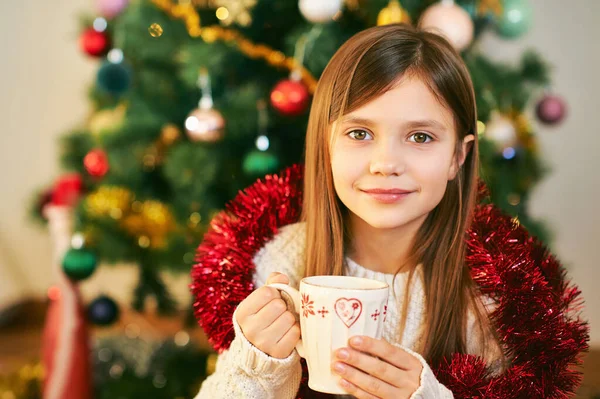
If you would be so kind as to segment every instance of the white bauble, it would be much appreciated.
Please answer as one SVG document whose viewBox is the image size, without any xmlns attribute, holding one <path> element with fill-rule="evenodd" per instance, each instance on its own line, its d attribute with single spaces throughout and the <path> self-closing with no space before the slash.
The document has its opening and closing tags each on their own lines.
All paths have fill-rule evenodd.
<svg viewBox="0 0 600 399">
<path fill-rule="evenodd" d="M 309 21 L 315 23 L 322 23 L 330 21 L 341 9 L 342 5 L 342 0 L 299 0 L 299 7 L 301 14 Z"/>
<path fill-rule="evenodd" d="M 427 8 L 421 17 L 419 25 L 422 29 L 431 31 L 439 34 L 447 39 L 457 51 L 461 51 L 468 47 L 473 40 L 474 32 L 474 24 L 468 12 L 461 7 L 457 5 L 452 1 L 444 0 Z"/>
<path fill-rule="evenodd" d="M 484 136 L 485 136 L 494 143 L 499 150 L 503 150 L 509 147 L 515 147 L 518 142 L 518 137 L 516 127 L 509 117 L 506 116 L 497 111 L 493 111 L 485 129 Z"/>
</svg>

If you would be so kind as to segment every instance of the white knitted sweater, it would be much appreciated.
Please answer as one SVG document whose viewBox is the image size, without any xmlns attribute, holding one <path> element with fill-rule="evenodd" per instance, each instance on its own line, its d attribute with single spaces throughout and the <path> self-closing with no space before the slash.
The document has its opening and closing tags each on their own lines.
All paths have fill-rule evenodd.
<svg viewBox="0 0 600 399">
<path fill-rule="evenodd" d="M 198 394 L 195 399 L 294 399 L 299 388 L 301 377 L 301 368 L 299 354 L 294 350 L 290 356 L 284 359 L 272 358 L 252 345 L 244 336 L 235 320 L 235 313 L 233 319 L 235 335 L 229 349 L 219 355 L 215 372 L 204 381 Z M 388 315 L 383 334 L 383 338 L 390 343 L 403 349 L 417 358 L 423 365 L 419 387 L 409 399 L 446 399 L 453 398 L 453 393 L 435 379 L 434 374 L 421 355 L 413 351 L 420 341 L 420 329 L 422 325 L 424 296 L 421 278 L 413 278 L 411 283 L 406 325 L 402 338 L 398 334 L 399 312 L 402 308 L 408 273 L 397 274 L 395 285 L 391 285 L 394 275 L 377 272 L 365 268 L 347 258 L 346 275 L 368 278 L 387 282 L 390 287 L 390 300 L 388 304 Z M 276 236 L 263 247 L 254 257 L 255 271 L 253 277 L 256 288 L 263 286 L 271 272 L 281 272 L 289 277 L 290 285 L 297 288 L 304 273 L 305 226 L 302 222 L 282 227 Z M 473 324 L 474 318 L 469 317 L 467 349 L 468 353 L 480 354 Z"/>
</svg>

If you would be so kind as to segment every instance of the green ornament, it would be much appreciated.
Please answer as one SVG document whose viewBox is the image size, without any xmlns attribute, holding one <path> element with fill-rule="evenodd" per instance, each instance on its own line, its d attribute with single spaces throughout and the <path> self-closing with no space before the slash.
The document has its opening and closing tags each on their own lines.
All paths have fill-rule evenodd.
<svg viewBox="0 0 600 399">
<path fill-rule="evenodd" d="M 95 271 L 97 263 L 97 258 L 95 254 L 90 251 L 83 248 L 79 249 L 71 248 L 66 254 L 63 260 L 62 266 L 65 273 L 71 280 L 77 281 L 85 279 L 89 277 Z"/>
<path fill-rule="evenodd" d="M 270 152 L 266 151 L 254 150 L 248 154 L 245 158 L 243 162 L 243 168 L 244 172 L 248 175 L 262 175 L 275 172 L 279 169 L 279 161 L 277 157 Z"/>
<path fill-rule="evenodd" d="M 533 12 L 528 0 L 504 0 L 503 7 L 503 12 L 496 23 L 496 30 L 498 34 L 505 38 L 512 39 L 516 38 L 528 31 L 532 23 L 532 16 Z"/>
</svg>

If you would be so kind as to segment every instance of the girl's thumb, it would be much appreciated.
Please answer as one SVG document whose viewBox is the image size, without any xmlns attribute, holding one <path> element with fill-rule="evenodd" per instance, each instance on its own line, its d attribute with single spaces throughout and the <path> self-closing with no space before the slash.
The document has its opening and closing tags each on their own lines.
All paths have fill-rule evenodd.
<svg viewBox="0 0 600 399">
<path fill-rule="evenodd" d="M 266 282 L 266 284 L 279 283 L 285 284 L 289 284 L 289 278 L 285 275 L 281 273 L 276 272 L 272 272 L 269 276 Z"/>
</svg>

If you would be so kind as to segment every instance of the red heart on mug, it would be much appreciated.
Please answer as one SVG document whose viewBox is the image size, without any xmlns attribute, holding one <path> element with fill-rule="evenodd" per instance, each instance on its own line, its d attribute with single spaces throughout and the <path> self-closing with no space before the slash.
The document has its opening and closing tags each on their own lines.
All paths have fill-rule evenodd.
<svg viewBox="0 0 600 399">
<path fill-rule="evenodd" d="M 336 313 L 345 325 L 349 328 L 357 321 L 359 317 L 362 312 L 362 305 L 361 301 L 355 298 L 340 298 L 335 302 L 334 307 Z"/>
</svg>

